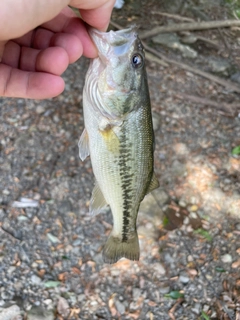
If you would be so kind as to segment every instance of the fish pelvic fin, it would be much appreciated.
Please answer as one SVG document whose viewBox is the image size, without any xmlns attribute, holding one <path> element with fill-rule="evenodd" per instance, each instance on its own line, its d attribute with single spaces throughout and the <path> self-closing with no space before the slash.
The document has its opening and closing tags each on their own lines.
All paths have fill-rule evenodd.
<svg viewBox="0 0 240 320">
<path fill-rule="evenodd" d="M 104 262 L 112 264 L 117 262 L 120 258 L 124 257 L 130 260 L 139 260 L 140 253 L 139 246 L 138 235 L 136 230 L 127 240 L 123 241 L 122 239 L 111 234 L 110 235 L 103 249 L 103 254 L 102 252 Z"/>
<path fill-rule="evenodd" d="M 91 197 L 89 209 L 90 215 L 94 216 L 98 214 L 107 207 L 107 203 L 97 182 L 95 182 L 95 185 L 92 193 L 92 197 Z"/>
<path fill-rule="evenodd" d="M 90 154 L 89 148 L 89 144 L 88 135 L 86 129 L 84 129 L 78 143 L 79 151 L 79 156 L 82 161 L 84 161 Z"/>
</svg>

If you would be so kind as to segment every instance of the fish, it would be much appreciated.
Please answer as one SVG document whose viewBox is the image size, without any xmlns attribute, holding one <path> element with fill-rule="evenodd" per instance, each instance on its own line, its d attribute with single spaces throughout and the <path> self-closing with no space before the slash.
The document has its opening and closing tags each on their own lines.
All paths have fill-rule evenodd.
<svg viewBox="0 0 240 320">
<path fill-rule="evenodd" d="M 110 206 L 113 218 L 113 228 L 103 248 L 102 256 L 105 263 L 114 263 L 123 257 L 132 260 L 139 260 L 140 254 L 139 243 L 136 224 L 140 203 L 147 194 L 159 186 L 154 170 L 154 134 L 153 130 L 150 99 L 145 64 L 144 48 L 137 34 L 137 26 L 132 26 L 126 29 L 115 31 L 103 32 L 90 28 L 89 33 L 98 51 L 98 57 L 91 60 L 86 76 L 83 92 L 83 110 L 85 127 L 79 141 L 79 156 L 83 162 L 90 155 L 95 182 L 89 207 L 90 213 L 94 215 L 99 213 Z"/>
</svg>

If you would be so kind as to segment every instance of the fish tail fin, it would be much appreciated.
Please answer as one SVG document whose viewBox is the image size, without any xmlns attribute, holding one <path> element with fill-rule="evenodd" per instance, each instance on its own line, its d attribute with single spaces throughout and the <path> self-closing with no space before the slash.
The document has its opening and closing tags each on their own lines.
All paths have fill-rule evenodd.
<svg viewBox="0 0 240 320">
<path fill-rule="evenodd" d="M 114 237 L 111 233 L 103 249 L 103 259 L 105 263 L 111 263 L 109 264 L 116 263 L 120 258 L 124 257 L 130 260 L 139 260 L 139 256 L 140 254 L 138 236 L 137 232 L 135 231 L 128 239 L 123 241 L 122 239 L 118 237 Z"/>
</svg>

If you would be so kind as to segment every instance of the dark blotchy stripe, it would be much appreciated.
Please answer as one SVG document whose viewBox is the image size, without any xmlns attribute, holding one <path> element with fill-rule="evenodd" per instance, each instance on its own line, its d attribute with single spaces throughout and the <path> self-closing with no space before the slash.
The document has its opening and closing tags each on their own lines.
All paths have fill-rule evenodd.
<svg viewBox="0 0 240 320">
<path fill-rule="evenodd" d="M 123 125 L 122 131 L 120 147 L 120 153 L 119 162 L 121 182 L 122 195 L 123 199 L 123 224 L 122 237 L 122 241 L 125 242 L 128 240 L 129 226 L 130 221 L 131 217 L 132 203 L 131 194 L 133 190 L 132 191 L 131 183 L 132 181 L 133 173 L 131 173 L 131 166 L 129 166 L 128 161 L 132 160 L 131 151 L 131 146 L 132 144 L 128 142 L 128 139 L 126 133 L 126 129 Z"/>
</svg>

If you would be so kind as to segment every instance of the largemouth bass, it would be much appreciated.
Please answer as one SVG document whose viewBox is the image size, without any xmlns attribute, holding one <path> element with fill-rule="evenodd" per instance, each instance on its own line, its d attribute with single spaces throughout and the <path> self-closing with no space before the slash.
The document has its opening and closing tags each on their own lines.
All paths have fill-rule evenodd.
<svg viewBox="0 0 240 320">
<path fill-rule="evenodd" d="M 154 136 L 153 132 L 150 102 L 145 64 L 144 49 L 137 35 L 135 26 L 125 30 L 104 32 L 91 29 L 89 33 L 99 52 L 98 58 L 92 60 L 87 73 L 83 94 L 83 104 L 85 128 L 79 141 L 79 156 L 83 160 L 90 155 L 93 170 L 96 180 L 90 203 L 90 213 L 97 214 L 109 204 L 113 217 L 113 228 L 103 250 L 103 260 L 108 263 L 114 263 L 122 257 L 134 260 L 139 260 L 139 245 L 136 227 L 136 221 L 140 204 L 147 193 L 158 187 L 158 182 L 153 171 Z"/>
</svg>

